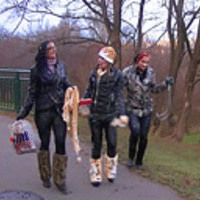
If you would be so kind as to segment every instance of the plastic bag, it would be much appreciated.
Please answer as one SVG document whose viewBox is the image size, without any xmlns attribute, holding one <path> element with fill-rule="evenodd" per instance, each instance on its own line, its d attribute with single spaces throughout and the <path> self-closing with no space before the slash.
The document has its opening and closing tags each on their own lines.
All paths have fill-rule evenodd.
<svg viewBox="0 0 200 200">
<path fill-rule="evenodd" d="M 90 98 L 86 99 L 80 99 L 79 104 L 79 113 L 82 117 L 86 117 L 90 115 L 90 112 L 89 105 L 94 101 Z"/>
<path fill-rule="evenodd" d="M 12 124 L 8 126 L 11 135 L 10 140 L 12 143 L 17 154 L 19 154 L 35 152 L 38 150 L 39 146 L 39 139 L 34 131 L 32 126 L 31 123 L 25 120 L 19 120 L 17 121 L 16 121 Z"/>
<path fill-rule="evenodd" d="M 90 111 L 88 105 L 82 105 L 84 106 L 80 106 L 78 111 L 80 115 L 80 116 L 84 117 L 88 117 L 90 115 Z"/>
</svg>

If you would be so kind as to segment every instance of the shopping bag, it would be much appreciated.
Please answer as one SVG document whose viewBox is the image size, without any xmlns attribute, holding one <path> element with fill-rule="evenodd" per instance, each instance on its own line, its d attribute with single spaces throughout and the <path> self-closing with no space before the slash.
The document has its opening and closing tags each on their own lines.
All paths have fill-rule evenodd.
<svg viewBox="0 0 200 200">
<path fill-rule="evenodd" d="M 19 154 L 21 154 L 35 152 L 38 150 L 39 146 L 39 139 L 31 124 L 31 123 L 26 120 L 18 120 L 8 126 L 10 133 L 11 137 L 10 138 L 10 142 L 12 143 L 16 153 Z"/>
</svg>

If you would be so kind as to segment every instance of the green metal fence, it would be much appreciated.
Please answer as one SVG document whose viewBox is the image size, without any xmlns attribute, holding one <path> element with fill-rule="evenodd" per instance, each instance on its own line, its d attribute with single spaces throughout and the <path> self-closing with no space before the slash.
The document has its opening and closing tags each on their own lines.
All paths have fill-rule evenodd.
<svg viewBox="0 0 200 200">
<path fill-rule="evenodd" d="M 27 93 L 29 82 L 30 70 L 19 69 L 15 69 L 1 68 L 0 71 L 0 110 L 9 110 L 19 112 L 20 109 L 23 104 Z"/>
</svg>

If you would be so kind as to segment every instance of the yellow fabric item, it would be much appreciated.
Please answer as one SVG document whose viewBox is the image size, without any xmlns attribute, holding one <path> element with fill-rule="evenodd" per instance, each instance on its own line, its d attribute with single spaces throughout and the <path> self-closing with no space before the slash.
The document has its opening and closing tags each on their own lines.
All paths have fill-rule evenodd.
<svg viewBox="0 0 200 200">
<path fill-rule="evenodd" d="M 80 100 L 79 97 L 79 91 L 77 87 L 76 86 L 72 87 L 74 88 L 70 87 L 66 90 L 65 97 L 65 102 L 63 108 L 63 120 L 67 123 L 68 129 L 68 131 L 71 131 L 72 139 L 74 147 L 77 157 L 77 161 L 80 162 L 81 162 L 80 152 L 81 148 L 80 149 L 78 134 L 77 130 L 78 120 L 78 105 Z M 71 121 L 70 119 L 71 116 Z"/>
</svg>

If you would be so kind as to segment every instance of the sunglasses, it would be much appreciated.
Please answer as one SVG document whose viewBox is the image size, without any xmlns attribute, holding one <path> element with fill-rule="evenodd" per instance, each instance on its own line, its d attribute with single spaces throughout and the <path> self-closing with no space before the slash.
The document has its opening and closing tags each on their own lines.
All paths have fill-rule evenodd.
<svg viewBox="0 0 200 200">
<path fill-rule="evenodd" d="M 56 47 L 49 47 L 46 49 L 47 51 L 52 50 L 56 50 Z"/>
</svg>

